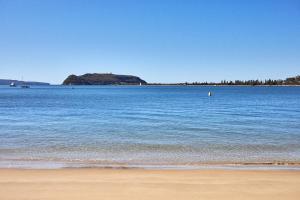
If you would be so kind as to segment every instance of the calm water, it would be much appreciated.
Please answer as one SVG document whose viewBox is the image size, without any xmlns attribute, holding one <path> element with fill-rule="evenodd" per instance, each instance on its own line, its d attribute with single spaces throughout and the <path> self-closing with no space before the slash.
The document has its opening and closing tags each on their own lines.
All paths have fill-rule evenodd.
<svg viewBox="0 0 300 200">
<path fill-rule="evenodd" d="M 74 167 L 97 166 L 190 166 L 202 164 L 268 162 L 300 162 L 300 87 L 213 87 L 139 86 L 104 86 L 74 87 L 53 86 L 47 87 L 33 87 L 29 89 L 12 88 L 1 86 L 0 91 L 0 167 Z M 208 98 L 207 91 L 212 91 L 214 95 Z"/>
</svg>

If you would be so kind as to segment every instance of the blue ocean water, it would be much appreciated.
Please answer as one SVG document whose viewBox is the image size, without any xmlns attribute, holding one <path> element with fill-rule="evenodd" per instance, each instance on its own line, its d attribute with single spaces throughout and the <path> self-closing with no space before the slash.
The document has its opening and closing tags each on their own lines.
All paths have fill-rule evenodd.
<svg viewBox="0 0 300 200">
<path fill-rule="evenodd" d="M 131 166 L 192 166 L 206 164 L 261 163 L 300 163 L 300 87 L 230 87 L 182 86 L 61 86 L 33 87 L 29 89 L 13 88 L 1 85 L 0 90 L 0 167 L 38 167 L 42 168 L 55 167 Z M 209 91 L 213 92 L 213 96 L 208 96 Z"/>
</svg>

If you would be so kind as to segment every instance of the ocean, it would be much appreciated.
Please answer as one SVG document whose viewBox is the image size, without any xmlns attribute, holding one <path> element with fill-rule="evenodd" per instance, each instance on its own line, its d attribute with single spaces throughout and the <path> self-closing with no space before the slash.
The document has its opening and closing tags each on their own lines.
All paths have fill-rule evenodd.
<svg viewBox="0 0 300 200">
<path fill-rule="evenodd" d="M 75 167 L 153 167 L 157 168 L 170 167 L 192 167 L 228 165 L 296 165 L 300 163 L 300 87 L 250 87 L 228 86 L 217 87 L 199 86 L 33 86 L 29 89 L 13 88 L 6 86 L 0 86 L 0 168 L 52 168 Z M 214 95 L 208 96 L 209 90 Z"/>
</svg>

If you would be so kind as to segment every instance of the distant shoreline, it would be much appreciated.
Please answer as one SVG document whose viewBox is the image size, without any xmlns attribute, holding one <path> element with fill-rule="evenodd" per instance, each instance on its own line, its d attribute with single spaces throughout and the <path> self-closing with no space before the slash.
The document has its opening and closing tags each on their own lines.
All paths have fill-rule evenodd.
<svg viewBox="0 0 300 200">
<path fill-rule="evenodd" d="M 141 86 L 137 85 L 129 84 L 122 84 L 116 85 L 112 84 L 100 85 L 69 85 L 53 84 L 49 84 L 47 85 L 31 85 L 29 86 L 42 87 L 52 86 L 71 87 L 88 87 L 107 86 L 120 86 L 145 87 L 149 86 L 158 87 L 166 86 L 169 87 L 175 86 L 180 87 L 300 87 L 300 85 L 253 85 L 255 86 L 247 85 L 191 85 L 173 84 L 146 84 Z M 9 88 L 9 85 L 2 85 L 0 84 L 1 87 L 5 87 Z M 18 85 L 17 87 L 14 88 L 18 88 Z"/>
<path fill-rule="evenodd" d="M 188 170 L 211 169 L 231 169 L 248 170 L 246 169 L 257 170 L 263 169 L 268 170 L 300 170 L 300 161 L 277 161 L 239 162 L 229 162 L 225 161 L 215 162 L 209 162 L 179 163 L 164 163 L 158 164 L 118 163 L 114 163 L 110 162 L 106 163 L 92 161 L 80 162 L 67 162 L 61 160 L 53 161 L 55 160 L 50 161 L 37 159 L 26 159 L 22 160 L 11 160 L 9 166 L 4 165 L 0 165 L 0 170 L 3 169 L 87 169 L 139 169 L 150 170 L 154 169 L 161 170 L 168 170 L 172 169 L 177 170 Z M 16 165 L 13 163 L 16 162 Z"/>
<path fill-rule="evenodd" d="M 279 87 L 277 86 L 282 87 L 299 86 L 300 86 L 300 85 L 202 85 L 198 84 L 200 85 L 186 84 L 188 85 L 180 84 L 150 84 L 152 83 L 145 85 L 143 86 L 196 86 L 213 87 L 221 87 L 228 86 L 232 87 L 236 86 L 241 87 Z"/>
<path fill-rule="evenodd" d="M 151 86 L 252 86 L 250 87 L 257 86 L 300 86 L 300 76 L 290 77 L 283 80 L 280 79 L 276 80 L 269 79 L 263 80 L 247 80 L 241 81 L 243 80 L 228 81 L 224 80 L 220 82 L 190 82 L 168 83 L 149 83 L 143 80 L 136 76 L 128 75 L 118 75 L 109 73 L 99 74 L 96 73 L 92 74 L 88 73 L 80 76 L 72 75 L 68 76 L 68 78 L 64 80 L 62 84 L 52 84 L 44 82 L 28 81 L 23 81 L 8 79 L 0 79 L 0 85 L 9 85 L 13 84 L 17 86 L 26 84 L 29 85 L 45 86 L 48 85 L 58 85 L 75 86 L 79 85 L 86 86 L 90 85 L 97 86 L 106 86 L 110 85 L 115 86 L 119 85 L 132 86 L 130 85 L 137 86 L 135 85 L 144 86 L 146 85 Z"/>
<path fill-rule="evenodd" d="M 121 75 L 109 73 L 89 73 L 77 76 L 73 74 L 68 76 L 63 82 L 62 85 L 184 85 L 182 86 L 193 85 L 215 86 L 220 85 L 220 86 L 224 85 L 229 86 L 235 85 L 244 86 L 257 86 L 264 85 L 268 86 L 287 85 L 300 85 L 300 76 L 290 77 L 284 80 L 280 79 L 274 80 L 270 79 L 260 80 L 259 79 L 253 80 L 237 80 L 231 81 L 223 80 L 219 82 L 197 82 L 199 81 L 190 82 L 164 83 L 159 82 L 155 83 L 149 83 L 137 76 L 129 75 Z"/>
</svg>

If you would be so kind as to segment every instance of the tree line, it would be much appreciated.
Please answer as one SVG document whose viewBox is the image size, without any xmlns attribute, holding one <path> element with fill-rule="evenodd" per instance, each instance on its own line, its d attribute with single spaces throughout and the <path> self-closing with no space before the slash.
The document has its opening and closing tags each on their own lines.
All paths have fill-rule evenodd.
<svg viewBox="0 0 300 200">
<path fill-rule="evenodd" d="M 222 81 L 218 83 L 210 82 L 211 83 L 205 82 L 194 82 L 190 84 L 195 85 L 245 85 L 249 86 L 264 85 L 300 85 L 300 76 L 294 76 L 296 77 L 291 77 L 284 80 L 279 79 L 277 80 L 268 79 L 264 80 L 238 80 L 232 81 L 222 80 Z"/>
<path fill-rule="evenodd" d="M 153 83 L 148 85 L 242 85 L 249 86 L 268 85 L 300 85 L 300 75 L 297 76 L 288 78 L 287 78 L 284 80 L 279 79 L 277 80 L 268 79 L 264 80 L 239 80 L 231 81 L 223 80 L 220 82 L 193 82 L 177 83 L 169 84 Z"/>
</svg>

